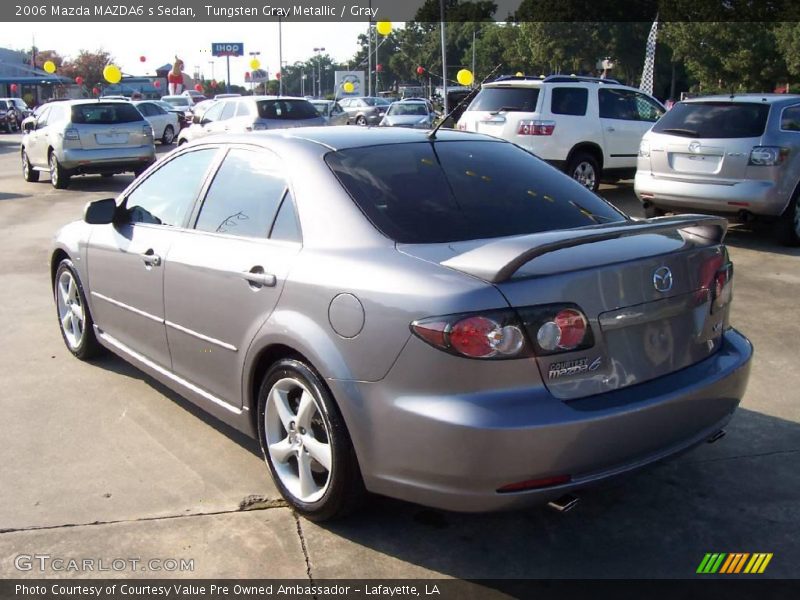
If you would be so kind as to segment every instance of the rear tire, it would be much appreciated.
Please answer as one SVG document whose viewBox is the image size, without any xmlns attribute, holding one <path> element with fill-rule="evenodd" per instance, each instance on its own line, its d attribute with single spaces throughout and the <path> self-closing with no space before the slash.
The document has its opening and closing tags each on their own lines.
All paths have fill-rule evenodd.
<svg viewBox="0 0 800 600">
<path fill-rule="evenodd" d="M 170 145 L 174 142 L 175 138 L 175 133 L 173 128 L 171 125 L 167 125 L 164 130 L 161 140 L 163 145 Z"/>
<path fill-rule="evenodd" d="M 585 187 L 594 192 L 598 191 L 601 174 L 601 170 L 597 159 L 591 154 L 584 152 L 577 152 L 571 159 L 568 164 L 566 173 Z"/>
<path fill-rule="evenodd" d="M 26 153 L 24 147 L 21 152 L 22 167 L 23 173 L 23 177 L 26 182 L 37 182 L 39 179 L 40 173 L 32 167 Z"/>
<path fill-rule="evenodd" d="M 367 119 L 362 115 L 357 117 L 356 121 L 356 125 L 363 126 L 367 126 Z"/>
<path fill-rule="evenodd" d="M 644 212 L 645 218 L 649 219 L 651 218 L 665 216 L 666 212 L 664 210 L 652 205 L 643 208 Z"/>
<path fill-rule="evenodd" d="M 85 294 L 76 271 L 70 259 L 63 259 L 56 272 L 54 283 L 54 293 L 61 334 L 67 348 L 73 355 L 82 360 L 86 360 L 101 354 L 103 349 L 96 338 L 93 327 L 93 321 L 86 300 Z"/>
<path fill-rule="evenodd" d="M 54 188 L 59 189 L 66 189 L 69 184 L 70 176 L 66 170 L 61 166 L 55 154 L 55 152 L 51 151 L 48 158 L 48 162 L 50 170 L 51 183 Z"/>
<path fill-rule="evenodd" d="M 790 246 L 800 246 L 800 187 L 799 187 L 783 214 L 780 218 L 777 224 L 777 231 L 779 240 L 782 244 Z"/>
<path fill-rule="evenodd" d="M 342 517 L 352 512 L 363 503 L 366 493 L 353 446 L 343 419 L 333 398 L 320 377 L 312 368 L 300 360 L 284 359 L 274 364 L 265 375 L 259 391 L 257 416 L 259 440 L 263 455 L 278 490 L 295 511 L 313 521 L 323 521 Z"/>
</svg>

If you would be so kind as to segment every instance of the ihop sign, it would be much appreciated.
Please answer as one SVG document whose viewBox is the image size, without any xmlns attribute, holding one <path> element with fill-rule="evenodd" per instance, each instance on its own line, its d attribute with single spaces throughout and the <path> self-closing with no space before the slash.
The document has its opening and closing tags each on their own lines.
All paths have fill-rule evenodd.
<svg viewBox="0 0 800 600">
<path fill-rule="evenodd" d="M 212 55 L 216 57 L 231 56 L 242 56 L 244 51 L 243 48 L 243 43 L 212 43 Z"/>
</svg>

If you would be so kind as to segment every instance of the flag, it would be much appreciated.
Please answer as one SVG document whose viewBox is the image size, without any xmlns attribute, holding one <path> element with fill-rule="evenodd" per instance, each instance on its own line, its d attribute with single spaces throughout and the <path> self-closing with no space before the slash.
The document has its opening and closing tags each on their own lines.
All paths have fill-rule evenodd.
<svg viewBox="0 0 800 600">
<path fill-rule="evenodd" d="M 658 26 L 658 21 L 656 16 L 647 39 L 646 48 L 646 52 L 643 71 L 640 88 L 644 92 L 650 95 L 653 95 L 654 66 Z"/>
</svg>

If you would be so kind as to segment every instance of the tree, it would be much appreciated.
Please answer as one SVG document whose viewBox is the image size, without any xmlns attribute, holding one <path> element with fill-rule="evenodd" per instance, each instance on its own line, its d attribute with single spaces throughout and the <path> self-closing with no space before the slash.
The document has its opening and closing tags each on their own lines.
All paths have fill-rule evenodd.
<svg viewBox="0 0 800 600">
<path fill-rule="evenodd" d="M 796 22 L 786 22 L 778 24 L 774 30 L 774 33 L 778 48 L 784 60 L 789 74 L 796 76 L 800 76 L 800 23 Z"/>
<path fill-rule="evenodd" d="M 114 59 L 111 54 L 101 49 L 93 52 L 85 50 L 81 50 L 75 58 L 65 62 L 60 72 L 61 75 L 73 79 L 78 76 L 83 77 L 85 86 L 90 89 L 95 86 L 106 83 L 103 77 L 103 70 L 105 66 L 114 62 Z"/>
</svg>

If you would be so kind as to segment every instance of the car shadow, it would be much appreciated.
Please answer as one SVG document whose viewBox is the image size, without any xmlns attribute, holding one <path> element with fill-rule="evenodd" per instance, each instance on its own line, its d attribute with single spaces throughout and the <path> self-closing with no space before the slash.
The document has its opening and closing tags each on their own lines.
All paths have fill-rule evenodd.
<svg viewBox="0 0 800 600">
<path fill-rule="evenodd" d="M 763 252 L 767 252 L 789 256 L 800 257 L 800 247 L 794 247 L 783 245 L 777 240 L 773 224 L 767 223 L 756 223 L 748 226 L 738 225 L 729 227 L 728 232 L 725 238 L 725 244 L 734 247 Z"/>
<path fill-rule="evenodd" d="M 82 192 L 106 192 L 115 196 L 124 190 L 134 179 L 132 174 L 119 174 L 112 177 L 103 177 L 99 175 L 87 175 L 75 176 L 70 179 L 68 190 Z M 42 174 L 43 177 L 48 178 L 48 174 Z M 48 179 L 45 183 L 50 183 Z"/>
</svg>

